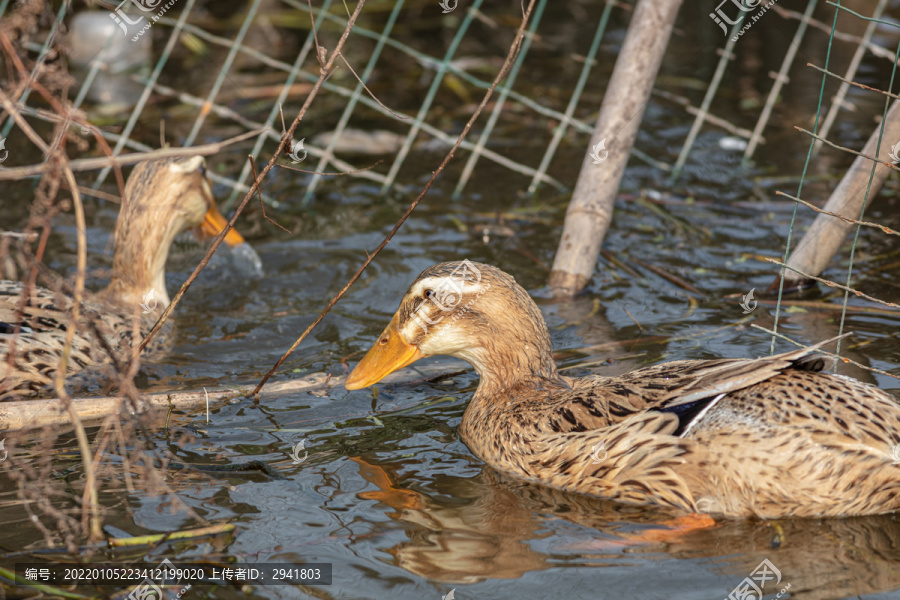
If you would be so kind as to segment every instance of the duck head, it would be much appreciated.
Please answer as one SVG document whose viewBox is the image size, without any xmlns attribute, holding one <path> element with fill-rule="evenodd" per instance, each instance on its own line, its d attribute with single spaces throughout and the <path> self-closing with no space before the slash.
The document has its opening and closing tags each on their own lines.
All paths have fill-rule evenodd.
<svg viewBox="0 0 900 600">
<path fill-rule="evenodd" d="M 152 289 L 165 307 L 169 301 L 165 286 L 165 265 L 171 243 L 177 235 L 188 229 L 194 229 L 199 238 L 213 237 L 223 230 L 227 222 L 217 208 L 206 172 L 206 160 L 201 156 L 173 157 L 139 163 L 132 172 L 127 182 L 115 230 L 114 273 L 105 294 L 121 303 L 141 302 L 141 298 Z M 232 246 L 245 242 L 241 235 L 233 229 L 226 235 L 225 242 Z"/>
<path fill-rule="evenodd" d="M 526 382 L 558 382 L 559 378 L 553 359 L 549 332 L 538 308 L 525 291 L 510 275 L 492 266 L 465 260 L 437 264 L 423 271 L 407 290 L 397 311 L 377 341 L 348 377 L 344 387 L 351 390 L 363 388 L 378 382 L 388 374 L 427 356 L 448 355 L 468 361 L 480 375 L 481 381 L 476 396 L 496 392 Z"/>
</svg>

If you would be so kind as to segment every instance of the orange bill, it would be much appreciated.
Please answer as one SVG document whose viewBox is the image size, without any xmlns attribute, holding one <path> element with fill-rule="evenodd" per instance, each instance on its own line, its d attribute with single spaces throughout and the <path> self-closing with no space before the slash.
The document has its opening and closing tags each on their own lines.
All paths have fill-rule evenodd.
<svg viewBox="0 0 900 600">
<path fill-rule="evenodd" d="M 361 389 L 378 382 L 387 375 L 412 363 L 424 356 L 417 347 L 407 343 L 399 333 L 398 322 L 398 316 L 395 314 L 391 321 L 374 345 L 352 371 L 345 382 L 346 389 L 351 390 Z"/>
<path fill-rule="evenodd" d="M 215 237 L 225 228 L 228 222 L 213 203 L 206 214 L 203 222 L 199 227 L 199 231 L 204 235 L 210 237 Z M 244 238 L 233 228 L 227 232 L 224 241 L 230 246 L 235 246 L 245 242 Z"/>
</svg>

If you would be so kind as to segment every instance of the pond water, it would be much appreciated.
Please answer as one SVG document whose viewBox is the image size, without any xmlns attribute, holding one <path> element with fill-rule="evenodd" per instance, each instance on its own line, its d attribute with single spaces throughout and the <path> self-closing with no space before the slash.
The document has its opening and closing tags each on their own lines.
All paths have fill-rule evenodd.
<svg viewBox="0 0 900 600">
<path fill-rule="evenodd" d="M 782 599 L 900 598 L 900 518 L 894 515 L 832 520 L 721 520 L 716 527 L 653 543 L 626 543 L 632 536 L 661 525 L 672 515 L 564 493 L 502 477 L 474 457 L 456 434 L 478 376 L 449 359 L 433 358 L 410 367 L 408 381 L 350 393 L 340 387 L 231 405 L 174 414 L 168 429 L 148 433 L 152 448 L 184 464 L 235 464 L 259 459 L 274 467 L 285 479 L 256 475 L 210 476 L 170 469 L 167 482 L 189 508 L 212 523 L 233 523 L 237 529 L 225 543 L 164 545 L 152 554 L 187 560 L 209 554 L 245 562 L 333 563 L 333 585 L 316 587 L 259 587 L 249 592 L 214 588 L 208 597 L 440 599 L 454 590 L 456 600 L 547 598 L 696 600 L 724 598 L 765 559 L 779 569 L 782 580 L 765 588 L 773 596 L 789 585 Z M 772 338 L 749 325 L 772 326 L 775 307 L 763 302 L 748 316 L 738 306 L 742 293 L 767 288 L 776 270 L 758 257 L 781 257 L 794 207 L 774 190 L 795 194 L 809 142 L 792 125 L 810 126 L 820 78 L 800 65 L 823 60 L 827 36 L 815 31 L 798 56 L 789 84 L 753 167 L 743 168 L 718 143 L 723 134 L 710 126 L 703 132 L 679 181 L 632 158 L 603 248 L 632 274 L 604 256 L 586 293 L 567 303 L 550 300 L 545 287 L 569 197 L 544 188 L 535 196 L 525 195 L 528 179 L 482 161 L 461 199 L 449 200 L 467 154 L 462 152 L 368 271 L 281 368 L 276 382 L 322 372 L 342 377 L 373 343 L 416 274 L 437 261 L 466 259 L 496 265 L 513 275 L 536 299 L 550 328 L 558 363 L 569 375 L 611 375 L 664 360 L 765 356 Z M 415 195 L 415 189 L 381 196 L 377 186 L 345 177 L 327 180 L 308 207 L 300 206 L 305 176 L 278 169 L 266 191 L 281 204 L 269 214 L 294 232 L 278 232 L 253 213 L 243 229 L 262 260 L 266 276 L 238 282 L 224 263 L 204 273 L 179 306 L 177 348 L 169 358 L 143 368 L 137 383 L 152 392 L 256 384 L 383 238 Z M 742 37 L 714 113 L 751 127 L 760 108 L 741 109 L 740 102 L 765 97 L 795 24 L 773 13 Z M 601 8 L 573 3 L 550 10 L 532 69 L 521 80 L 521 92 L 562 108 L 578 67 L 569 53 L 584 53 L 594 29 L 564 39 L 584 18 L 594 24 Z M 718 30 L 700 10 L 685 6 L 659 85 L 699 100 L 717 59 Z M 108 507 L 107 534 L 136 535 L 199 526 L 186 510 L 171 512 L 163 499 L 112 483 L 100 500 Z M 847 357 L 900 376 L 900 343 L 897 314 L 850 310 L 844 330 L 857 333 L 845 347 Z M 897 303 L 897 244 L 876 230 L 863 229 L 855 262 L 854 285 L 868 294 Z M 673 163 L 692 121 L 678 105 L 655 98 L 648 107 L 637 146 L 650 155 Z M 535 164 L 552 132 L 543 121 L 508 111 L 491 138 L 491 150 Z M 12 550 L 44 547 L 7 474 L 0 472 L 0 547 Z M 815 342 L 837 334 L 840 312 L 797 302 L 781 313 L 779 329 L 799 341 Z M 623 36 L 623 22 L 613 21 L 578 117 L 592 121 Z M 825 200 L 850 158 L 827 150 L 814 161 L 803 197 Z M 107 242 L 117 208 L 91 199 L 88 207 L 92 265 L 109 266 Z M 860 113 L 844 113 L 834 136 L 840 144 L 861 146 L 882 106 L 859 94 Z M 550 172 L 572 188 L 588 139 L 583 134 L 568 135 Z M 72 273 L 75 244 L 73 230 L 62 217 L 48 252 L 50 267 Z M 890 180 L 868 213 L 868 219 L 900 230 L 896 183 Z M 372 87 L 387 105 L 415 111 L 418 86 L 400 92 L 382 73 Z M 409 184 L 422 184 L 443 155 L 427 148 L 415 153 L 403 171 Z M 172 293 L 201 256 L 188 244 L 173 253 L 166 278 Z M 443 128 L 455 135 L 472 106 L 442 91 Z M 0 207 L 4 223 L 21 224 L 29 191 L 18 186 L 19 202 Z M 899 395 L 897 379 L 849 367 L 844 371 Z M 325 94 L 312 118 L 331 122 L 344 100 Z M 876 64 L 860 77 L 866 84 L 886 86 L 885 68 Z M 824 275 L 839 279 L 846 275 L 847 247 Z M 485 43 L 468 49 L 474 55 L 501 56 L 505 45 Z M 513 236 L 484 235 L 478 227 L 498 223 L 498 214 Z M 838 302 L 839 294 L 823 289 L 804 295 L 803 301 Z M 691 292 L 645 268 L 647 263 L 691 283 Z M 80 464 L 61 457 L 55 468 L 79 475 Z M 73 434 L 62 432 L 55 447 L 76 448 Z M 309 457 L 295 465 L 291 451 L 301 441 Z M 440 55 L 449 33 L 443 32 L 428 51 Z M 507 14 L 494 7 L 491 16 L 513 19 L 519 8 L 510 4 Z M 423 377 L 447 370 L 457 374 L 429 384 Z M 837 62 L 846 61 L 853 47 L 839 44 Z M 187 127 L 175 113 L 170 137 Z M 798 229 L 811 222 L 810 211 L 800 211 Z M 428 35 L 428 28 L 410 25 L 412 37 Z M 219 165 L 240 165 L 240 151 Z M 851 309 L 874 306 L 851 297 Z M 642 189 L 661 194 L 639 201 Z M 816 15 L 830 23 L 829 10 Z"/>
</svg>

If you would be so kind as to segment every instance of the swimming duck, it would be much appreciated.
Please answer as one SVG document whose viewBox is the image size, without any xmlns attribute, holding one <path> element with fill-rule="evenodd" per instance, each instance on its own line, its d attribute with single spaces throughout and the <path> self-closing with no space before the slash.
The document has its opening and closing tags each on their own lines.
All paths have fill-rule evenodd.
<svg viewBox="0 0 900 600">
<path fill-rule="evenodd" d="M 870 515 L 900 510 L 900 404 L 883 391 L 850 378 L 820 372 L 826 361 L 811 348 L 755 359 L 683 360 L 642 368 L 618 377 L 594 376 L 575 378 L 560 375 L 553 361 L 550 335 L 538 307 L 510 275 L 492 266 L 466 261 L 437 264 L 423 271 L 411 285 L 386 329 L 345 381 L 346 389 L 355 390 L 374 384 L 388 374 L 428 355 L 451 355 L 471 363 L 481 380 L 462 418 L 458 434 L 474 454 L 496 470 L 551 487 L 634 504 L 657 505 L 688 513 L 765 518 Z"/>
<path fill-rule="evenodd" d="M 116 225 L 112 276 L 108 286 L 97 294 L 85 294 L 81 321 L 78 325 L 67 362 L 67 378 L 89 366 L 125 360 L 130 357 L 135 316 L 140 318 L 140 336 L 145 336 L 170 301 L 165 286 L 165 265 L 171 243 L 179 233 L 194 227 L 201 238 L 217 235 L 228 223 L 217 209 L 202 156 L 167 158 L 139 163 L 133 170 L 126 185 Z M 50 385 L 63 351 L 73 300 L 70 296 L 35 286 L 22 307 L 24 284 L 3 279 L 0 283 L 0 401 L 38 395 Z M 143 353 L 144 358 L 156 358 L 168 348 L 170 325 L 161 331 Z M 237 245 L 245 240 L 232 228 L 224 239 L 229 245 Z"/>
</svg>

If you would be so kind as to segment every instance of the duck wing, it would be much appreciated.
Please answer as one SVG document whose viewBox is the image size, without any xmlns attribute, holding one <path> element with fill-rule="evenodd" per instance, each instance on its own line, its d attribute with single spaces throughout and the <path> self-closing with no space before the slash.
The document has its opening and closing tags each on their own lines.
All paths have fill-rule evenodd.
<svg viewBox="0 0 900 600">
<path fill-rule="evenodd" d="M 19 396 L 30 396 L 52 384 L 52 379 L 63 351 L 67 325 L 72 304 L 72 298 L 38 287 L 32 288 L 27 302 L 20 308 L 24 286 L 21 282 L 0 281 L 0 383 L 0 401 Z M 76 370 L 91 362 L 91 342 L 75 334 L 70 350 L 68 371 Z M 11 364 L 9 357 L 10 348 L 14 348 L 14 359 Z"/>
<path fill-rule="evenodd" d="M 24 334 L 42 331 L 65 331 L 66 314 L 73 304 L 71 298 L 63 295 L 57 295 L 45 288 L 33 287 L 29 298 L 24 307 L 20 308 L 21 297 L 25 286 L 19 282 L 3 280 L 0 284 L 0 334 L 12 334 L 17 328 Z"/>
<path fill-rule="evenodd" d="M 625 503 L 640 504 L 655 504 L 688 511 L 697 511 L 691 487 L 697 483 L 684 472 L 685 463 L 695 463 L 705 457 L 705 449 L 694 441 L 675 438 L 678 420 L 674 415 L 655 412 L 646 412 L 628 417 L 619 423 L 603 429 L 584 432 L 558 434 L 541 438 L 539 449 L 521 469 L 519 475 L 555 488 L 592 495 Z M 603 449 L 598 453 L 598 441 Z"/>
<path fill-rule="evenodd" d="M 716 361 L 701 361 L 694 369 L 690 369 L 684 374 L 689 376 L 689 384 L 674 390 L 660 399 L 664 407 L 673 408 L 752 386 L 767 380 L 790 368 L 805 371 L 821 371 L 826 363 L 826 358 L 815 353 L 821 347 L 849 335 L 849 333 L 816 344 L 812 346 L 785 353 L 754 359 L 743 359 Z"/>
<path fill-rule="evenodd" d="M 551 432 L 582 431 L 610 426 L 634 415 L 649 411 L 672 413 L 681 421 L 676 435 L 688 429 L 693 421 L 727 394 L 762 383 L 788 370 L 821 371 L 826 364 L 826 359 L 815 351 L 839 338 L 832 338 L 809 347 L 771 356 L 754 359 L 732 359 L 675 361 L 640 369 L 615 377 L 595 377 L 567 380 L 571 389 L 554 396 L 550 402 L 544 401 L 544 411 L 540 419 L 543 431 Z"/>
<path fill-rule="evenodd" d="M 42 393 L 52 386 L 53 378 L 65 348 L 67 329 L 70 325 L 73 298 L 45 288 L 33 287 L 24 306 L 21 301 L 24 288 L 23 283 L 3 280 L 0 284 L 0 401 Z M 67 363 L 67 383 L 81 387 L 91 381 L 92 375 L 84 370 L 96 364 L 110 362 L 116 367 L 130 355 L 133 324 L 133 317 L 121 314 L 108 304 L 87 300 L 82 303 L 79 321 L 70 346 Z M 85 373 L 84 384 L 72 379 L 72 374 Z M 12 363 L 8 358 L 12 347 L 14 356 Z M 153 322 L 148 320 L 141 325 L 143 329 Z"/>
</svg>

